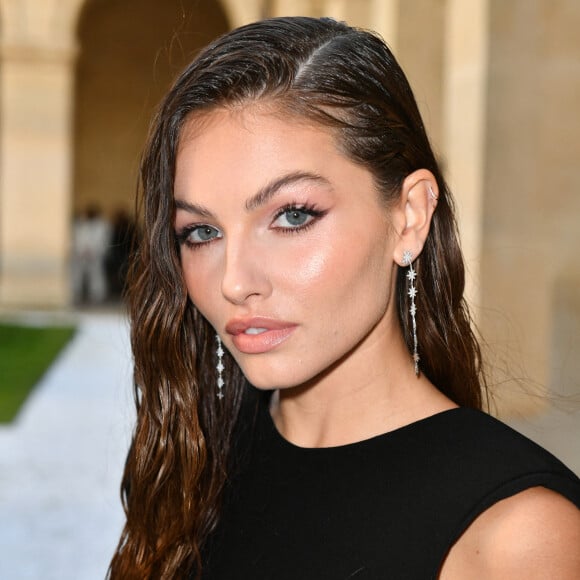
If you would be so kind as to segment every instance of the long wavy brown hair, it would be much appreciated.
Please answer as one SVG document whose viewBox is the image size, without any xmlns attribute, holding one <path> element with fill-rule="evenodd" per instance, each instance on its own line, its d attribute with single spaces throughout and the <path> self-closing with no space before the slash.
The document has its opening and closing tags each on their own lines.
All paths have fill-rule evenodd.
<svg viewBox="0 0 580 580">
<path fill-rule="evenodd" d="M 188 298 L 180 265 L 180 255 L 173 231 L 174 211 L 173 189 L 176 154 L 183 125 L 213 109 L 233 107 L 266 99 L 282 112 L 331 130 L 342 153 L 371 171 L 387 204 L 397 199 L 405 177 L 421 167 L 430 170 L 438 181 L 439 199 L 426 244 L 415 263 L 419 296 L 417 324 L 422 371 L 440 390 L 459 405 L 480 408 L 485 387 L 480 352 L 464 299 L 464 266 L 457 233 L 452 199 L 428 140 L 411 88 L 390 50 L 377 35 L 332 20 L 300 17 L 265 20 L 239 28 L 213 42 L 185 69 L 163 101 L 154 120 L 141 164 L 139 208 L 144 226 L 142 239 L 133 259 L 128 295 L 134 363 L 137 422 L 121 486 L 127 521 L 109 571 L 110 578 L 123 580 L 196 576 L 201 573 L 203 548 L 217 522 L 240 408 L 252 391 L 231 356 L 226 352 L 227 396 L 221 401 L 215 396 L 215 332 Z M 397 281 L 398 316 L 411 353 L 411 334 L 404 275 L 400 272 Z"/>
</svg>

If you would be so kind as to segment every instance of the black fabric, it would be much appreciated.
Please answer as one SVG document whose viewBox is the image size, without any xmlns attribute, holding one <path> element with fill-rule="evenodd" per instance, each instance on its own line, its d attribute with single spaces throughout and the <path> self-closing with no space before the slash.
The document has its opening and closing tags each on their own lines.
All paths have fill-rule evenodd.
<svg viewBox="0 0 580 580">
<path fill-rule="evenodd" d="M 231 481 L 219 528 L 207 548 L 203 580 L 351 580 L 407 580 L 436 578 L 448 550 L 472 521 L 495 502 L 531 487 L 541 485 L 561 493 L 580 507 L 580 480 L 551 454 L 500 422 L 481 412 L 463 408 L 447 411 L 366 441 L 340 447 L 317 449 L 299 448 L 284 440 L 276 430 L 265 405 L 259 414 L 247 463 Z"/>
</svg>

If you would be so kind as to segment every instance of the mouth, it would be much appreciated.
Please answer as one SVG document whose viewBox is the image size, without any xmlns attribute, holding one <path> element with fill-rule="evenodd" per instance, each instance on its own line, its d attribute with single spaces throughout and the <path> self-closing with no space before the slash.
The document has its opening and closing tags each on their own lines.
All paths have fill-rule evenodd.
<svg viewBox="0 0 580 580">
<path fill-rule="evenodd" d="M 258 335 L 268 331 L 268 329 L 264 328 L 259 328 L 249 327 L 251 328 L 247 328 L 244 332 L 244 334 L 249 335 Z"/>
<path fill-rule="evenodd" d="M 226 332 L 231 335 L 233 343 L 237 350 L 245 354 L 261 354 L 271 351 L 289 338 L 297 327 L 296 324 L 275 319 L 261 318 L 254 318 L 250 319 L 238 319 L 230 321 L 226 326 Z"/>
</svg>

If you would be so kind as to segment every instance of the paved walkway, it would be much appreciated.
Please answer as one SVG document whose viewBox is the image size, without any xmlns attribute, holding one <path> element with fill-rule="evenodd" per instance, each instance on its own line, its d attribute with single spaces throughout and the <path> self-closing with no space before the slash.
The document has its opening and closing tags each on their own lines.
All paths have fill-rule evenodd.
<svg viewBox="0 0 580 580">
<path fill-rule="evenodd" d="M 103 580 L 124 520 L 119 497 L 121 473 L 133 423 L 130 352 L 127 323 L 120 316 L 111 314 L 91 315 L 79 315 L 79 329 L 73 341 L 66 347 L 27 402 L 14 424 L 0 427 L 0 579 L 8 580 Z"/>
</svg>

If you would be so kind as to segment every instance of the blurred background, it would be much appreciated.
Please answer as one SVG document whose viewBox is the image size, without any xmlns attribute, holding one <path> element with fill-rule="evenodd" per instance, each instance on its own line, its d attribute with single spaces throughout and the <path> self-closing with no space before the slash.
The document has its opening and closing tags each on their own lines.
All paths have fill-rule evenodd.
<svg viewBox="0 0 580 580">
<path fill-rule="evenodd" d="M 483 339 L 493 394 L 492 410 L 564 459 L 575 471 L 580 472 L 580 57 L 580 1 L 573 0 L 0 0 L 0 322 L 27 327 L 67 326 L 77 331 L 16 417 L 0 429 L 0 578 L 102 578 L 123 520 L 116 492 L 131 426 L 130 359 L 126 325 L 119 302 L 134 221 L 134 195 L 139 156 L 155 106 L 181 68 L 206 42 L 234 27 L 266 16 L 293 15 L 331 16 L 379 32 L 393 49 L 411 81 L 429 132 L 457 201 L 461 234 L 468 267 L 467 295 Z M 75 545 L 92 568 L 72 568 L 66 556 Z M 58 565 L 45 564 L 48 538 L 60 544 Z M 76 493 L 56 481 L 57 474 L 78 486 Z M 50 507 L 55 523 L 47 527 L 43 516 Z M 0 376 L 0 393 L 8 384 L 8 375 Z M 89 511 L 83 498 L 98 497 Z"/>
</svg>

